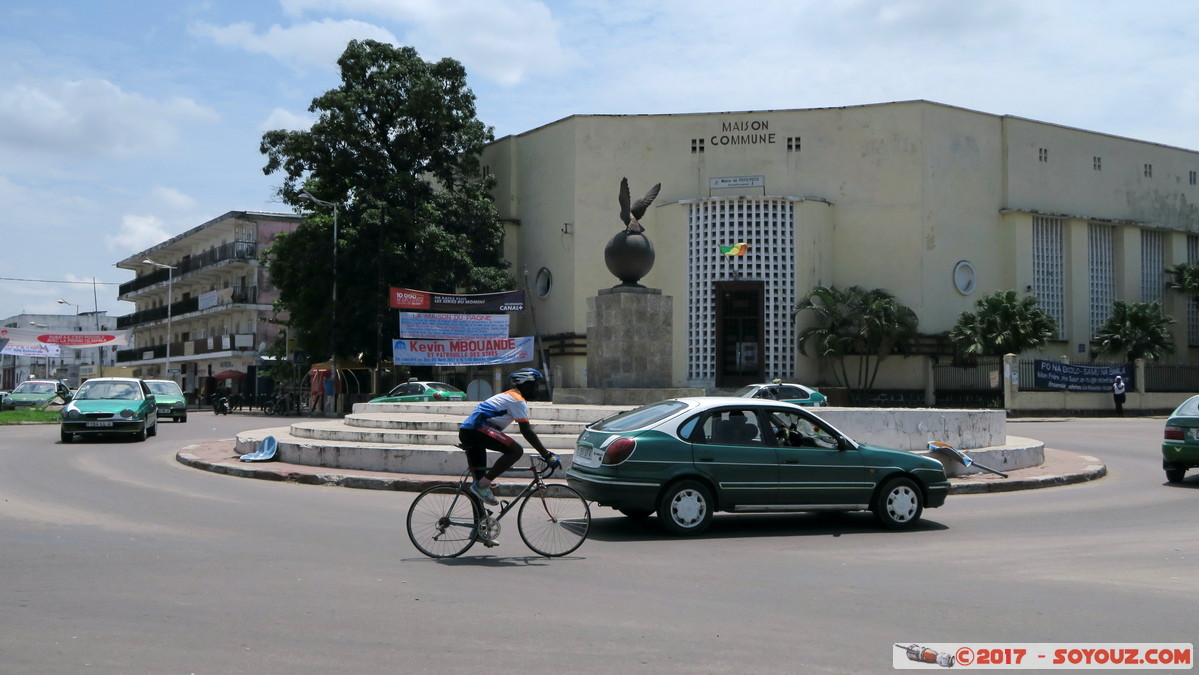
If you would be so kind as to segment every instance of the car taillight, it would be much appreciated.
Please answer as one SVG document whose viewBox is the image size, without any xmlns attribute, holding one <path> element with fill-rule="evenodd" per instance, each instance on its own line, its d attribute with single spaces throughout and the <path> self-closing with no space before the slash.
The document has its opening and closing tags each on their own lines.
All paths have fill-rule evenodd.
<svg viewBox="0 0 1199 675">
<path fill-rule="evenodd" d="M 602 464 L 607 465 L 616 465 L 626 461 L 636 448 L 636 443 L 633 439 L 627 438 L 620 438 L 611 443 L 606 449 L 603 459 Z"/>
<path fill-rule="evenodd" d="M 1184 440 L 1184 432 L 1183 428 L 1174 426 L 1166 426 L 1164 432 L 1164 440 L 1175 440 L 1180 441 Z"/>
<path fill-rule="evenodd" d="M 435 392 L 434 397 L 434 399 L 438 401 L 443 400 L 443 396 L 441 392 Z"/>
</svg>

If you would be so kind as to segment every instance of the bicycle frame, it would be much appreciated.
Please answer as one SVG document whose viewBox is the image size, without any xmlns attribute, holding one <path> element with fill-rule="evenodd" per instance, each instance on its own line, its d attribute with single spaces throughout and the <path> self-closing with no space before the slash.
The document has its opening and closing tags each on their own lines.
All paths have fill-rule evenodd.
<svg viewBox="0 0 1199 675">
<path fill-rule="evenodd" d="M 497 523 L 528 494 L 535 490 L 545 488 L 544 479 L 553 475 L 554 469 L 547 467 L 548 471 L 543 475 L 537 468 L 537 459 L 530 458 L 530 464 L 529 468 L 519 467 L 510 468 L 508 472 L 531 472 L 533 476 L 529 483 L 518 493 L 509 500 L 499 499 L 501 504 L 499 514 L 494 516 Z M 467 484 L 472 478 L 472 470 L 468 468 L 462 475 L 457 487 L 457 495 L 478 501 L 476 497 L 470 496 L 466 488 Z M 479 501 L 479 505 L 489 516 L 493 513 L 486 504 Z"/>
</svg>

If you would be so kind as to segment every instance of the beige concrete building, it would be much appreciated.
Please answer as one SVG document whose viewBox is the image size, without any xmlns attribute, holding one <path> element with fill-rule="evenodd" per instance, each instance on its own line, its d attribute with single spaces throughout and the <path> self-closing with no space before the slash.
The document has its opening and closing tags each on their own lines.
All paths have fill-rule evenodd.
<svg viewBox="0 0 1199 675">
<path fill-rule="evenodd" d="M 825 363 L 798 353 L 792 306 L 816 284 L 887 289 L 918 313 L 922 335 L 943 333 L 984 294 L 1001 288 L 1032 292 L 1059 323 L 1060 338 L 1038 356 L 1088 362 L 1090 337 L 1116 300 L 1162 300 L 1176 323 L 1177 360 L 1192 363 L 1199 330 L 1182 297 L 1165 289 L 1168 265 L 1199 259 L 1199 152 L 1009 116 L 993 115 L 923 100 L 841 108 L 664 115 L 577 115 L 492 143 L 484 153 L 484 166 L 498 179 L 497 206 L 510 225 L 507 253 L 529 285 L 536 330 L 545 340 L 555 386 L 585 386 L 587 299 L 619 283 L 602 261 L 605 243 L 622 228 L 616 194 L 621 177 L 628 177 L 635 199 L 659 181 L 662 191 L 642 220 L 656 248 L 656 265 L 641 283 L 673 298 L 672 386 L 725 387 L 778 377 L 825 385 L 835 382 Z M 878 386 L 912 388 L 925 387 L 929 372 L 924 357 L 887 359 Z M 747 242 L 746 256 L 725 256 L 718 247 Z M 521 335 L 535 330 L 526 311 Z"/>
</svg>

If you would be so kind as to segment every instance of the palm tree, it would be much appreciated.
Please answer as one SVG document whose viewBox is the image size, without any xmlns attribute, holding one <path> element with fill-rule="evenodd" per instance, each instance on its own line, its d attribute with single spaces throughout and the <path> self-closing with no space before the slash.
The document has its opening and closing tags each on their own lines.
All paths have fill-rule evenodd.
<svg viewBox="0 0 1199 675">
<path fill-rule="evenodd" d="M 1174 352 L 1175 348 L 1170 337 L 1169 326 L 1174 323 L 1173 317 L 1163 316 L 1160 302 L 1133 302 L 1115 301 L 1109 317 L 1092 339 L 1093 349 L 1100 354 L 1125 355 L 1126 362 L 1131 363 L 1140 358 L 1156 360 Z"/>
<path fill-rule="evenodd" d="M 852 392 L 855 388 L 868 390 L 872 388 L 882 360 L 893 351 L 900 350 L 916 333 L 918 319 L 914 311 L 901 303 L 889 292 L 881 289 L 867 290 L 859 286 L 852 286 L 844 290 L 831 286 L 820 285 L 813 288 L 794 309 L 793 318 L 806 311 L 814 312 L 817 317 L 816 325 L 805 329 L 798 337 L 799 350 L 807 356 L 808 342 L 815 342 L 815 355 L 830 359 L 835 363 L 834 376 Z M 851 381 L 845 357 L 859 355 L 857 376 Z"/>
<path fill-rule="evenodd" d="M 1167 268 L 1167 273 L 1171 275 L 1172 279 L 1168 284 L 1169 288 L 1179 291 L 1188 296 L 1193 300 L 1199 296 L 1199 261 L 1183 263 Z"/>
<path fill-rule="evenodd" d="M 1026 350 L 1044 346 L 1056 333 L 1055 320 L 1038 306 L 1038 299 L 1030 294 L 1020 298 L 1015 290 L 1001 290 L 982 297 L 975 304 L 975 312 L 963 312 L 949 334 L 949 339 L 960 357 L 970 361 L 983 356 L 1001 356 L 1008 353 L 1018 354 Z"/>
</svg>

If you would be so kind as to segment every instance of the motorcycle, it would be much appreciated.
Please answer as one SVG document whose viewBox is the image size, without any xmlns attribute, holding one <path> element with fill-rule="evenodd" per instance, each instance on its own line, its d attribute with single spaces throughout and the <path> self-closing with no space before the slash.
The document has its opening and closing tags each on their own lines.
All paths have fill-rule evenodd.
<svg viewBox="0 0 1199 675">
<path fill-rule="evenodd" d="M 230 411 L 230 406 L 228 396 L 218 396 L 213 403 L 214 414 L 223 414 L 228 415 Z"/>
</svg>

